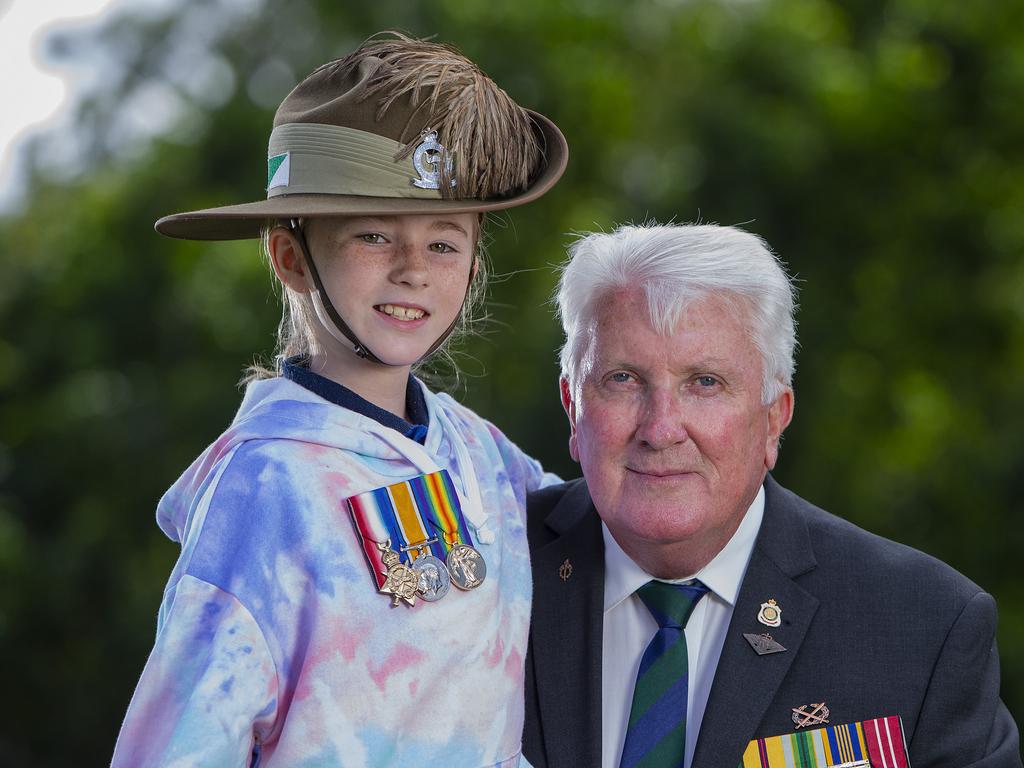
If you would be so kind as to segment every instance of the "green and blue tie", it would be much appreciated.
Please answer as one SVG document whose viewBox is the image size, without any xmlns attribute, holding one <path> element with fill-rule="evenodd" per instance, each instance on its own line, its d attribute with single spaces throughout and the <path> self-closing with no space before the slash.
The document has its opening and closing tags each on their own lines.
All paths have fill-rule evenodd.
<svg viewBox="0 0 1024 768">
<path fill-rule="evenodd" d="M 699 581 L 688 584 L 672 584 L 652 580 L 636 592 L 659 625 L 659 629 L 645 650 L 638 671 L 620 764 L 620 768 L 684 768 L 688 691 L 688 658 L 684 628 L 693 610 L 709 589 Z"/>
</svg>

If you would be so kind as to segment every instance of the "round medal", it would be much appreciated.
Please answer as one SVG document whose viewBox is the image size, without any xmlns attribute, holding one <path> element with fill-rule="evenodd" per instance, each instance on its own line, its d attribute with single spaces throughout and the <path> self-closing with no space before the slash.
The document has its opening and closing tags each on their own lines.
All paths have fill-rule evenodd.
<svg viewBox="0 0 1024 768">
<path fill-rule="evenodd" d="M 454 545 L 446 559 L 448 569 L 453 584 L 460 589 L 465 590 L 474 589 L 482 583 L 486 576 L 486 565 L 480 553 L 471 546 L 462 543 Z"/>
<path fill-rule="evenodd" d="M 451 579 L 448 570 L 442 561 L 430 554 L 420 554 L 412 566 L 418 577 L 418 592 L 421 598 L 426 601 L 437 601 L 444 597 L 450 589 Z"/>
</svg>

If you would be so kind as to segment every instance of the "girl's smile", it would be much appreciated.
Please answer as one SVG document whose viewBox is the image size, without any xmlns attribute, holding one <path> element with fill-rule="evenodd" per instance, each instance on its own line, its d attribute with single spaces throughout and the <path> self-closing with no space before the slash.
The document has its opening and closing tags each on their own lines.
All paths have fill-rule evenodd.
<svg viewBox="0 0 1024 768">
<path fill-rule="evenodd" d="M 430 315 L 422 307 L 388 303 L 390 304 L 375 305 L 375 309 L 389 318 L 396 320 L 407 326 L 417 321 L 422 320 Z"/>
</svg>

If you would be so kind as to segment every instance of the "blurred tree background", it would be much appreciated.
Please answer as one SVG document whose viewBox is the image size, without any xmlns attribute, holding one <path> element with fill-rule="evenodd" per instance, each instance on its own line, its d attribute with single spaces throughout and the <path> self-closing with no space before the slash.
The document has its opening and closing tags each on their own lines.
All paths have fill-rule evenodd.
<svg viewBox="0 0 1024 768">
<path fill-rule="evenodd" d="M 570 233 L 649 219 L 740 224 L 768 239 L 801 282 L 796 419 L 788 431 L 776 477 L 798 493 L 871 530 L 935 554 L 968 575 L 999 599 L 1004 698 L 1018 719 L 1024 714 L 1024 577 L 1013 561 L 1024 549 L 1024 529 L 1017 519 L 1024 482 L 1024 3 L 998 0 L 519 0 L 511 4 L 470 1 L 209 0 L 182 4 L 171 14 L 124 15 L 94 34 L 57 36 L 50 48 L 68 63 L 102 54 L 114 67 L 81 108 L 73 131 L 39 139 L 31 152 L 32 177 L 22 209 L 0 218 L 0 655 L 8 661 L 0 727 L 0 764 L 8 766 L 105 765 L 119 725 L 153 638 L 159 597 L 178 549 L 158 532 L 152 514 L 161 492 L 228 423 L 240 398 L 235 382 L 254 357 L 269 355 L 279 308 L 255 243 L 187 243 L 155 236 L 151 224 L 163 213 L 260 198 L 265 180 L 265 148 L 273 110 L 295 81 L 379 29 L 396 28 L 456 44 L 519 100 L 556 120 L 572 150 L 568 173 L 549 197 L 492 222 L 490 253 L 501 278 L 492 287 L 490 332 L 465 348 L 456 393 L 555 471 L 574 477 L 556 386 L 559 333 L 548 302 Z"/>
</svg>

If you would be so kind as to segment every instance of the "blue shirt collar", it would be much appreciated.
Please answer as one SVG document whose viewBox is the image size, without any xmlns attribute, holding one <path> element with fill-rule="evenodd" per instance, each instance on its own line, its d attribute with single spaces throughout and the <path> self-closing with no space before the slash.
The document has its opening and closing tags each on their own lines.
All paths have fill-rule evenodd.
<svg viewBox="0 0 1024 768">
<path fill-rule="evenodd" d="M 429 420 L 426 400 L 420 385 L 413 376 L 409 376 L 406 393 L 406 411 L 409 421 L 371 403 L 348 388 L 309 369 L 307 361 L 300 357 L 292 357 L 283 362 L 281 375 L 330 402 L 372 419 L 385 426 L 396 430 L 422 444 L 426 437 Z"/>
</svg>

